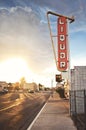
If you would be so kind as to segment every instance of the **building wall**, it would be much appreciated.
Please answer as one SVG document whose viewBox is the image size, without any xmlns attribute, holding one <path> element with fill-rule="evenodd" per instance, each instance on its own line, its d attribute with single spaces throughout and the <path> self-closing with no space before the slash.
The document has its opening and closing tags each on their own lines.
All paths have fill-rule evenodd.
<svg viewBox="0 0 86 130">
<path fill-rule="evenodd" d="M 24 85 L 24 89 L 33 90 L 35 91 L 38 90 L 38 87 L 36 83 L 25 83 Z"/>
<path fill-rule="evenodd" d="M 83 99 L 84 95 L 83 90 L 86 89 L 86 66 L 75 66 L 74 69 L 71 70 L 71 92 L 70 90 L 71 94 L 70 93 L 71 97 L 70 103 L 71 105 L 71 112 L 74 112 L 75 108 L 75 102 L 76 104 L 76 112 L 79 113 L 83 113 L 84 109 L 84 97 Z"/>
<path fill-rule="evenodd" d="M 71 70 L 71 90 L 79 90 L 86 89 L 86 66 L 75 66 L 73 70 Z"/>
<path fill-rule="evenodd" d="M 9 85 L 4 81 L 0 81 L 0 91 L 1 91 L 6 87 Z"/>
<path fill-rule="evenodd" d="M 1 85 L 0 87 L 0 91 L 4 90 L 3 89 Z"/>
</svg>

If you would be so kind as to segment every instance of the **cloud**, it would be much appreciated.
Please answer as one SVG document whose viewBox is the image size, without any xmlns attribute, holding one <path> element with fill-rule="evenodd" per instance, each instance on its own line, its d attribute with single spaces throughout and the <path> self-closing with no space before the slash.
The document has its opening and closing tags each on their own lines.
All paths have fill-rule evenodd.
<svg viewBox="0 0 86 130">
<path fill-rule="evenodd" d="M 27 7 L 31 7 L 34 12 L 40 17 L 42 22 L 48 21 L 46 19 L 46 12 L 49 10 L 54 11 L 54 12 L 69 16 L 70 18 L 73 15 L 75 18 L 75 23 L 74 21 L 72 28 L 71 26 L 71 31 L 72 33 L 74 29 L 74 31 L 84 30 L 82 29 L 86 28 L 86 26 L 83 25 L 85 25 L 86 17 L 86 7 L 85 0 L 83 0 L 71 1 L 71 2 L 68 0 L 61 1 L 57 0 L 52 0 L 54 1 L 50 0 L 46 1 L 47 0 L 23 0 L 25 1 L 21 0 L 14 0 L 10 1 L 10 0 L 7 1 L 1 0 L 1 6 L 4 7 L 2 6 L 9 8 L 9 7 L 13 9 L 11 10 L 15 10 L 17 8 L 15 7 L 20 7 L 24 9 L 22 10 L 28 10 L 28 8 L 30 12 L 30 8 Z"/>
<path fill-rule="evenodd" d="M 46 29 L 47 25 L 46 24 L 42 24 L 40 18 L 31 8 L 32 7 L 27 7 L 23 8 L 18 6 L 17 7 L 13 7 L 9 9 L 1 9 L 0 12 L 0 18 L 1 16 L 0 23 L 0 51 L 1 53 L 0 58 L 3 59 L 8 58 L 14 56 L 19 57 L 23 57 L 27 60 L 30 65 L 30 66 L 34 71 L 39 72 L 52 64 L 53 54 L 49 52 L 53 51 L 52 50 L 51 45 L 49 40 L 49 36 L 47 39 L 47 33 L 46 35 L 47 27 Z"/>
<path fill-rule="evenodd" d="M 74 68 L 74 66 L 86 66 L 86 61 L 84 56 L 82 54 L 81 56 L 79 55 L 77 56 L 75 56 L 75 57 L 71 59 L 71 68 Z"/>
<path fill-rule="evenodd" d="M 1 0 L 0 3 L 0 59 L 3 60 L 12 57 L 18 57 L 26 59 L 30 68 L 39 75 L 46 75 L 46 79 L 48 77 L 52 77 L 55 72 L 56 71 L 52 72 L 54 68 L 55 63 L 52 48 L 49 34 L 49 30 L 48 28 L 46 15 L 47 11 L 51 10 L 51 11 L 65 15 L 70 16 L 74 15 L 76 21 L 69 26 L 69 30 L 72 36 L 75 35 L 76 37 L 77 32 L 86 31 L 86 27 L 85 23 L 86 19 L 86 7 L 85 0 L 70 1 L 68 0 L 61 1 L 57 0 L 30 0 L 6 0 Z M 55 32 L 56 27 L 54 26 L 56 19 L 52 18 L 51 21 L 53 27 L 53 32 Z M 78 60 L 74 57 L 72 64 L 75 65 L 75 61 L 77 61 Z M 74 40 L 74 50 L 75 48 L 75 38 Z"/>
</svg>

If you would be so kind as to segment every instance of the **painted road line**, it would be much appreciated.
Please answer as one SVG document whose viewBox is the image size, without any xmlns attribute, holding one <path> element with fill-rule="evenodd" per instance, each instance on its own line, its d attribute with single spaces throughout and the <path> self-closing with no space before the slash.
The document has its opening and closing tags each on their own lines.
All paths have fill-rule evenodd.
<svg viewBox="0 0 86 130">
<path fill-rule="evenodd" d="M 31 130 L 32 127 L 35 122 L 43 110 L 47 103 L 47 101 L 43 107 L 42 107 L 40 111 L 35 118 L 27 129 L 27 130 Z"/>
<path fill-rule="evenodd" d="M 22 103 L 17 103 L 15 104 L 14 104 L 8 107 L 0 109 L 0 112 L 4 111 L 11 108 L 16 106 Z"/>
<path fill-rule="evenodd" d="M 15 104 L 11 105 L 8 107 L 0 109 L 0 113 L 1 112 L 8 109 L 16 106 L 22 103 L 19 101 L 23 100 L 22 96 L 20 99 L 16 99 L 15 102 Z M 12 100 L 12 102 L 13 102 L 13 101 Z M 17 102 L 18 102 L 18 103 L 17 104 Z"/>
</svg>

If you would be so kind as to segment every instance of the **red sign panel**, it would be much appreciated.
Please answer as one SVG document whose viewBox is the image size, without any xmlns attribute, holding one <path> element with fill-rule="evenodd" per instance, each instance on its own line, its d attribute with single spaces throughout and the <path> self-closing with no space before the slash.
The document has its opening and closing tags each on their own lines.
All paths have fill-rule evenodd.
<svg viewBox="0 0 86 130">
<path fill-rule="evenodd" d="M 58 20 L 58 65 L 57 66 L 59 71 L 63 71 L 67 70 L 68 64 L 68 53 L 67 50 L 68 52 L 67 44 L 68 40 L 67 42 L 67 19 L 64 17 L 59 17 Z"/>
</svg>

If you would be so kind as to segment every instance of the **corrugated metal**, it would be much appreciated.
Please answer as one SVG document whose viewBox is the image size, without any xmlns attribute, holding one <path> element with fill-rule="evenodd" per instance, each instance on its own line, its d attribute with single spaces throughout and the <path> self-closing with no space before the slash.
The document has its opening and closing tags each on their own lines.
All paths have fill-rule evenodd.
<svg viewBox="0 0 86 130">
<path fill-rule="evenodd" d="M 75 112 L 81 114 L 79 113 L 84 113 L 84 98 L 85 94 L 84 96 L 84 90 L 86 90 L 86 66 L 75 66 L 74 69 L 71 70 L 71 89 L 70 94 L 71 92 L 71 98 L 70 102 L 71 106 L 71 113 L 73 114 Z"/>
<path fill-rule="evenodd" d="M 86 66 L 75 66 L 74 69 L 71 70 L 71 90 L 79 90 L 86 89 Z"/>
</svg>

